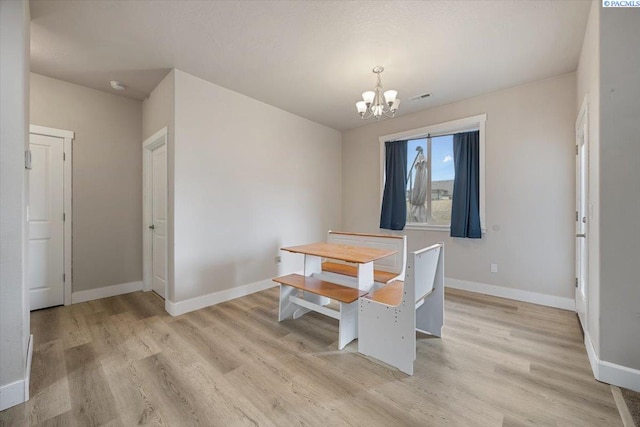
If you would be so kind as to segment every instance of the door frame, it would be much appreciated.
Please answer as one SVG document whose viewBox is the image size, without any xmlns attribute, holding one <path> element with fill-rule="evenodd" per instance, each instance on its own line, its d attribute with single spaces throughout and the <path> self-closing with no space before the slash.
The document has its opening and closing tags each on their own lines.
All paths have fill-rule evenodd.
<svg viewBox="0 0 640 427">
<path fill-rule="evenodd" d="M 64 157 L 63 168 L 64 172 L 63 187 L 63 202 L 64 210 L 63 233 L 63 243 L 64 247 L 63 251 L 64 267 L 64 306 L 72 304 L 72 201 L 72 143 L 75 138 L 75 133 L 72 131 L 41 126 L 30 124 L 29 129 L 29 135 L 34 134 L 59 138 L 63 139 L 63 149 Z"/>
<path fill-rule="evenodd" d="M 588 266 L 589 256 L 589 222 L 590 220 L 589 187 L 589 108 L 588 95 L 585 95 L 575 124 L 576 158 L 576 170 L 575 199 L 576 215 L 575 232 L 577 236 L 580 231 L 580 223 L 581 219 L 578 215 L 578 205 L 580 198 L 580 175 L 581 169 L 580 164 L 581 160 L 579 154 L 578 148 L 580 131 L 583 135 L 583 147 L 585 158 L 583 173 L 586 177 L 584 184 L 584 202 L 585 210 L 584 215 L 587 219 L 584 228 L 584 245 L 586 246 L 584 263 Z M 582 272 L 578 272 L 579 266 L 582 267 L 578 260 L 581 255 L 579 252 L 578 237 L 576 236 L 575 261 L 576 287 L 575 294 L 576 313 L 577 313 L 583 328 L 586 332 L 589 305 L 588 300 L 589 275 L 588 268 L 582 268 Z M 583 281 L 585 289 L 584 292 L 584 320 L 580 315 L 579 305 L 580 279 Z"/>
<path fill-rule="evenodd" d="M 167 145 L 167 128 L 166 126 L 142 142 L 143 151 L 143 291 L 151 291 L 152 287 L 152 269 L 153 265 L 152 260 L 152 231 L 148 228 L 152 221 L 152 184 L 153 180 L 152 173 L 152 152 L 163 145 Z M 165 301 L 168 301 L 168 292 L 169 280 L 167 272 L 165 270 Z M 165 262 L 165 269 L 168 270 L 168 258 Z M 168 171 L 168 149 L 167 151 L 167 173 Z M 167 243 L 168 241 L 168 228 L 167 230 Z M 167 192 L 168 194 L 168 181 L 167 183 Z M 168 249 L 165 253 L 168 255 Z M 167 213 L 165 210 L 165 218 Z M 167 195 L 167 202 L 169 200 Z M 168 209 L 168 202 L 166 208 Z"/>
</svg>

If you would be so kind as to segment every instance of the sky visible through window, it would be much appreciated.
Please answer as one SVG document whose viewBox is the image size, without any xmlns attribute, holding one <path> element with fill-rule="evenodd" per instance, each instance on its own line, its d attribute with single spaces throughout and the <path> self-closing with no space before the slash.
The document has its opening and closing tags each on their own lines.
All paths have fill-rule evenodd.
<svg viewBox="0 0 640 427">
<path fill-rule="evenodd" d="M 453 135 L 432 138 L 432 181 L 437 181 L 454 180 L 453 147 Z M 408 163 L 407 170 L 410 169 L 417 154 L 416 147 L 420 146 L 423 148 L 425 156 L 427 156 L 427 149 L 426 138 L 422 139 L 409 140 L 407 146 L 407 161 Z"/>
</svg>

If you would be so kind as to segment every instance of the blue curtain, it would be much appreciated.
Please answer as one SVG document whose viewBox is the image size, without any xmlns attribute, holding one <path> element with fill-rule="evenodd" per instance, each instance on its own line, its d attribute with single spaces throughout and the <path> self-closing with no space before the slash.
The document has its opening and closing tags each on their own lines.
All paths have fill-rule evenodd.
<svg viewBox="0 0 640 427">
<path fill-rule="evenodd" d="M 406 223 L 407 210 L 406 201 L 407 150 L 407 140 L 402 141 L 385 142 L 385 170 L 386 178 L 381 211 L 380 228 L 394 230 L 403 230 Z"/>
<path fill-rule="evenodd" d="M 454 134 L 453 140 L 454 160 L 455 173 L 453 190 L 450 237 L 481 238 L 481 230 L 479 208 L 479 131 Z"/>
</svg>

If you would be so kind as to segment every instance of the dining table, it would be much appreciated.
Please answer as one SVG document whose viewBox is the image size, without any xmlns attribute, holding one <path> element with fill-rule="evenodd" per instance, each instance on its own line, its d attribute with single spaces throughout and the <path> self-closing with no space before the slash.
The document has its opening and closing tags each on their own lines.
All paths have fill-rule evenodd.
<svg viewBox="0 0 640 427">
<path fill-rule="evenodd" d="M 374 261 L 378 260 L 397 253 L 397 251 L 363 246 L 356 246 L 325 242 L 314 243 L 280 248 L 285 251 L 304 255 L 304 275 L 308 277 L 318 276 L 322 274 L 322 263 L 323 259 L 330 259 L 355 264 L 358 271 L 356 279 L 352 286 L 364 291 L 368 291 L 374 286 Z M 348 281 L 343 284 L 349 285 Z"/>
</svg>

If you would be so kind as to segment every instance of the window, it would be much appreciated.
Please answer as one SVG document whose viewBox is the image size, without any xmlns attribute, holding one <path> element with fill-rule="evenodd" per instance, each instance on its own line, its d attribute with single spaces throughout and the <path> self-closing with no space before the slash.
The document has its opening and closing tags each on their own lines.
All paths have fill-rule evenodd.
<svg viewBox="0 0 640 427">
<path fill-rule="evenodd" d="M 436 137 L 415 139 L 409 140 L 407 146 L 407 171 L 409 171 L 407 178 L 407 223 L 429 224 L 447 226 L 451 223 L 451 209 L 454 177 L 455 175 L 453 159 L 453 135 L 445 135 Z"/>
<path fill-rule="evenodd" d="M 451 223 L 451 209 L 455 174 L 453 148 L 453 134 L 478 130 L 480 134 L 480 210 L 481 227 L 484 232 L 484 131 L 486 115 L 476 116 L 380 137 L 381 171 L 381 196 L 384 189 L 385 158 L 384 151 L 384 141 L 407 140 L 407 177 L 406 188 L 407 220 L 405 229 L 423 229 L 448 231 Z"/>
</svg>

